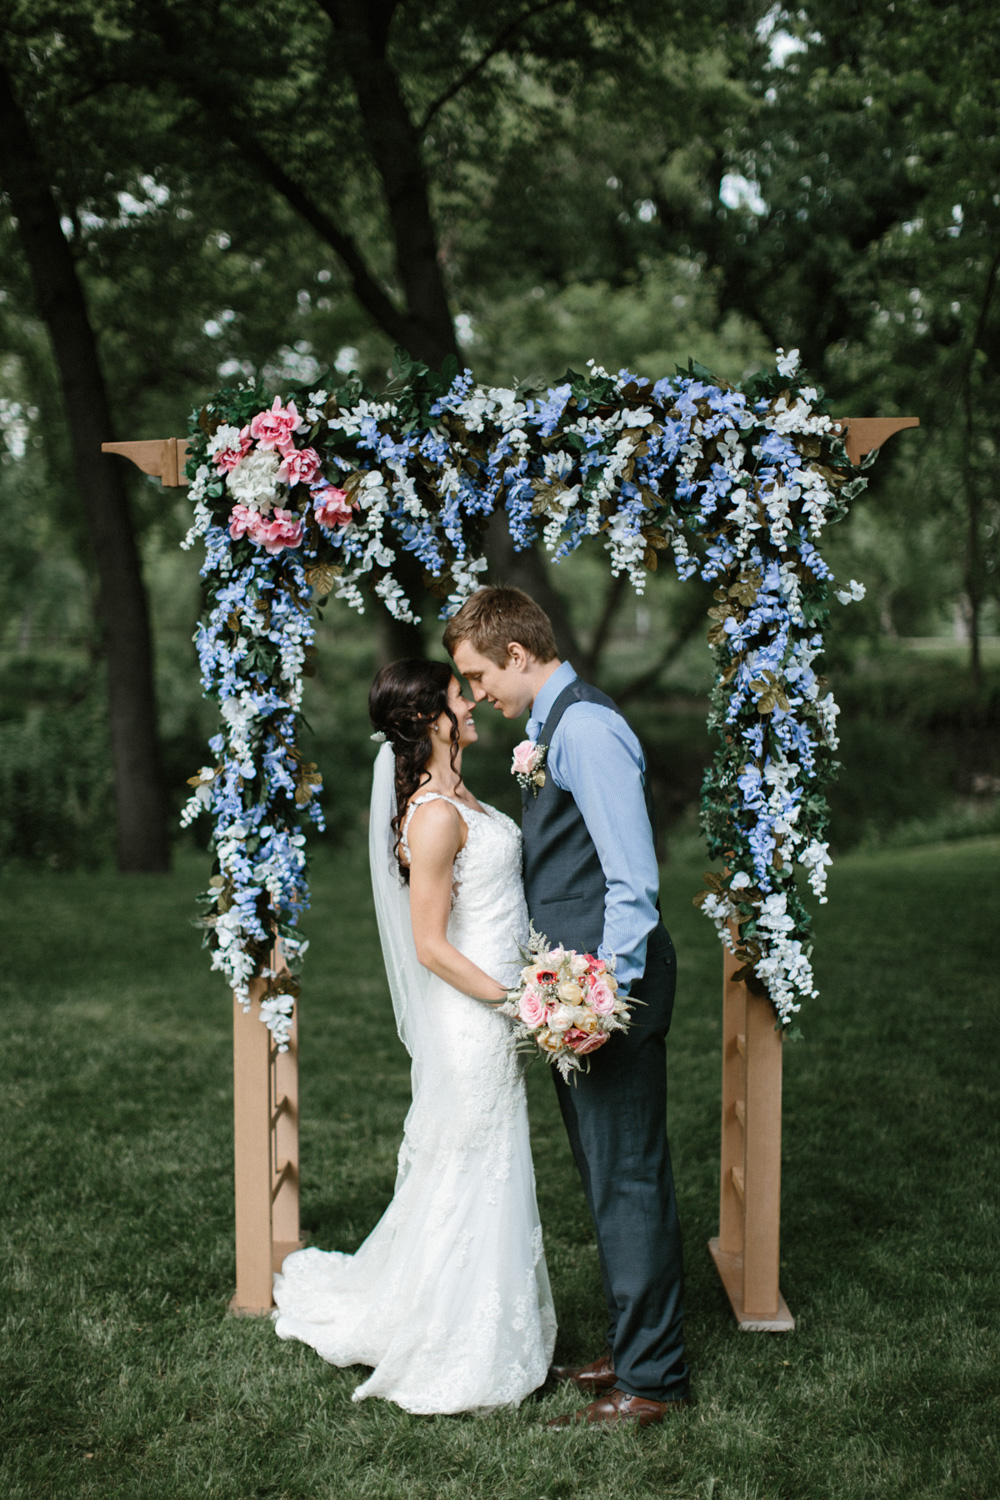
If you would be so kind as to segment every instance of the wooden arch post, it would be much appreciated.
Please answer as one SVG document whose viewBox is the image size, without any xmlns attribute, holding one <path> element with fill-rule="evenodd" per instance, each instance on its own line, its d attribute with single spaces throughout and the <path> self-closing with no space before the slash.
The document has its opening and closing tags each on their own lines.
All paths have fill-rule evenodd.
<svg viewBox="0 0 1000 1500">
<path fill-rule="evenodd" d="M 752 994 L 732 977 L 739 967 L 731 952 L 725 951 L 723 980 L 722 1111 L 719 1235 L 708 1244 L 741 1330 L 782 1331 L 794 1329 L 794 1320 L 779 1291 L 782 1039 L 769 998 Z M 273 1306 L 271 1274 L 299 1243 L 298 1086 L 298 1003 L 288 1052 L 279 1054 L 259 1016 L 263 980 L 251 985 L 252 1007 L 246 1014 L 234 999 L 234 1113 L 236 1290 L 229 1309 L 242 1314 L 267 1314 Z M 181 438 L 102 443 L 102 452 L 122 455 L 167 486 L 186 486 L 187 443 Z M 920 426 L 917 417 L 840 419 L 848 457 L 855 464 L 899 430 Z"/>
<path fill-rule="evenodd" d="M 767 995 L 756 995 L 732 977 L 741 968 L 732 951 L 724 952 L 719 1234 L 709 1240 L 709 1249 L 741 1330 L 777 1332 L 794 1330 L 795 1322 L 779 1288 L 783 1037 L 775 1022 L 775 1012 Z M 920 425 L 917 417 L 842 419 L 841 428 L 850 461 L 856 464 L 895 432 Z"/>
</svg>

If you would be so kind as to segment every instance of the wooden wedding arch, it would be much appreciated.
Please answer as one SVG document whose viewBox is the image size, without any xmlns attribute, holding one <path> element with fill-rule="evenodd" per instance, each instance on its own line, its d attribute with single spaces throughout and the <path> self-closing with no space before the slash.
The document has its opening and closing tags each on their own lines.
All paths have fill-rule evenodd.
<svg viewBox="0 0 1000 1500">
<path fill-rule="evenodd" d="M 724 949 L 719 1233 L 708 1246 L 741 1330 L 775 1332 L 793 1330 L 795 1321 L 779 1289 L 783 1033 L 775 1027 L 775 1012 L 767 995 L 756 995 L 734 977 L 741 966 L 732 953 Z M 272 1307 L 272 1276 L 288 1253 L 300 1247 L 298 1126 L 298 1004 L 287 1051 L 279 1052 L 258 1014 L 265 980 L 251 984 L 252 1007 L 246 1012 L 233 997 L 236 1291 L 229 1308 L 239 1314 L 268 1314 Z M 181 438 L 102 443 L 102 452 L 121 455 L 166 486 L 186 486 L 187 442 Z M 849 460 L 855 464 L 900 430 L 920 426 L 916 417 L 839 419 Z"/>
</svg>

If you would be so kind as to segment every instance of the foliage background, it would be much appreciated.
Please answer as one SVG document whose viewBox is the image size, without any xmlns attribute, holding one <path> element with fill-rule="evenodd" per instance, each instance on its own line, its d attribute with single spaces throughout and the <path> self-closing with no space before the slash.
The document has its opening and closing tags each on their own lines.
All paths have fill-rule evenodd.
<svg viewBox="0 0 1000 1500">
<path fill-rule="evenodd" d="M 996 443 L 1000 186 L 995 9 L 904 0 L 863 10 L 816 0 L 795 11 L 717 0 L 697 10 L 647 3 L 376 4 L 367 8 L 386 34 L 352 33 L 352 5 L 287 0 L 261 11 L 217 0 L 211 26 L 184 0 L 137 7 L 124 0 L 9 0 L 0 55 L 45 161 L 94 329 L 119 436 L 182 433 L 188 410 L 227 377 L 321 380 L 331 364 L 384 384 L 394 338 L 358 295 L 344 242 L 387 300 L 409 317 L 418 303 L 407 278 L 419 260 L 366 125 L 358 61 L 385 56 L 417 144 L 448 328 L 480 380 L 550 382 L 590 357 L 656 377 L 691 357 L 735 379 L 795 344 L 842 412 L 918 413 L 923 428 L 892 441 L 872 472 L 871 490 L 829 540 L 837 575 L 862 579 L 869 598 L 835 620 L 827 666 L 843 708 L 843 778 L 833 790 L 835 846 L 995 826 L 1000 785 Z M 64 867 L 107 859 L 112 798 L 104 698 L 107 643 L 94 616 L 94 552 L 80 508 L 54 365 L 13 219 L 0 232 L 0 652 L 0 860 Z M 711 672 L 698 589 L 658 575 L 639 604 L 585 554 L 550 572 L 577 665 L 622 700 L 648 742 L 668 847 L 689 835 L 707 741 L 702 727 Z M 175 550 L 186 524 L 184 497 L 128 475 L 154 629 L 159 730 L 172 809 L 202 759 L 213 713 L 199 701 L 191 633 L 200 602 L 195 559 Z M 364 705 L 369 676 L 395 643 L 331 605 L 309 712 L 335 840 L 356 835 L 370 760 Z M 509 727 L 481 715 L 485 746 L 475 776 L 485 795 L 503 804 Z M 439 651 L 432 609 L 422 645 Z"/>
</svg>

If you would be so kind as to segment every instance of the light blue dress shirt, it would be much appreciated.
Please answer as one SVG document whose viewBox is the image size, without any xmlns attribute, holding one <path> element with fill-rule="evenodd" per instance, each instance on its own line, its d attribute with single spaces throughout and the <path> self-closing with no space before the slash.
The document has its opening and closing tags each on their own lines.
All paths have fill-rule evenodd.
<svg viewBox="0 0 1000 1500">
<path fill-rule="evenodd" d="M 545 769 L 559 788 L 572 794 L 597 851 L 606 881 L 604 931 L 598 956 L 607 961 L 615 957 L 618 982 L 625 988 L 644 971 L 648 935 L 660 919 L 656 907 L 659 879 L 652 832 L 644 798 L 646 768 L 642 747 L 622 715 L 600 704 L 578 700 L 567 707 L 549 742 Z M 537 741 L 551 708 L 560 694 L 578 675 L 570 663 L 564 661 L 542 687 L 533 704 L 526 737 Z"/>
</svg>

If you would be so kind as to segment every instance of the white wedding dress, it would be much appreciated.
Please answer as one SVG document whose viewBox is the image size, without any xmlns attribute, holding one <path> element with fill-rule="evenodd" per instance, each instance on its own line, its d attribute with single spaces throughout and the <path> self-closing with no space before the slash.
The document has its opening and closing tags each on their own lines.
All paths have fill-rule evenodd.
<svg viewBox="0 0 1000 1500">
<path fill-rule="evenodd" d="M 413 1099 L 405 1123 L 394 1196 L 382 1218 L 354 1256 L 308 1248 L 288 1256 L 274 1282 L 277 1336 L 306 1342 L 333 1365 L 371 1365 L 373 1373 L 352 1393 L 355 1401 L 377 1395 L 417 1414 L 486 1410 L 518 1403 L 545 1380 L 554 1345 L 556 1327 L 536 1202 L 522 1070 L 507 1019 L 422 969 L 403 996 L 380 909 L 380 929 L 401 1032 L 412 1055 Z M 521 880 L 521 836 L 516 824 L 493 808 L 480 813 L 454 801 L 468 828 L 466 844 L 455 860 L 455 892 L 447 935 L 454 946 L 502 983 L 514 983 L 521 962 L 517 945 L 527 937 L 528 923 Z M 395 935 L 413 943 L 401 920 Z M 408 894 L 399 894 L 408 927 Z"/>
</svg>

